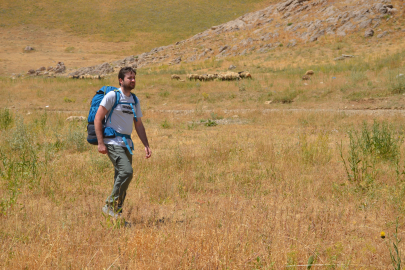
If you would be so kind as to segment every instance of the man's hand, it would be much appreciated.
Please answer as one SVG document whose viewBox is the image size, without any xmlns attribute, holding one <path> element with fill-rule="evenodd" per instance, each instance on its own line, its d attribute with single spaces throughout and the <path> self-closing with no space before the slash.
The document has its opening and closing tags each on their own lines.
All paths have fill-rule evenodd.
<svg viewBox="0 0 405 270">
<path fill-rule="evenodd" d="M 107 149 L 104 143 L 100 144 L 99 142 L 98 147 L 98 152 L 102 154 L 107 154 Z"/>
<path fill-rule="evenodd" d="M 151 157 L 152 153 L 151 149 L 147 146 L 145 147 L 146 157 L 145 158 L 147 159 Z"/>
<path fill-rule="evenodd" d="M 98 142 L 98 149 L 99 153 L 104 154 L 108 153 L 107 152 L 107 149 L 104 143 L 103 138 L 103 130 L 102 121 L 105 117 L 107 113 L 107 109 L 105 107 L 101 106 L 99 106 L 99 107 L 94 120 L 95 129 Z"/>
</svg>

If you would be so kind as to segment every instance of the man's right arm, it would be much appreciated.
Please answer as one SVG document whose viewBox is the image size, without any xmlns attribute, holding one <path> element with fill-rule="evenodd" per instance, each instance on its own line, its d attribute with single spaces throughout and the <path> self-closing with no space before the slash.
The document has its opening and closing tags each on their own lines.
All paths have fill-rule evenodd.
<svg viewBox="0 0 405 270">
<path fill-rule="evenodd" d="M 96 114 L 94 121 L 95 129 L 98 142 L 98 150 L 100 153 L 105 154 L 107 153 L 107 149 L 104 143 L 103 136 L 103 129 L 102 122 L 104 119 L 108 111 L 107 110 L 104 106 L 99 106 L 99 108 Z"/>
</svg>

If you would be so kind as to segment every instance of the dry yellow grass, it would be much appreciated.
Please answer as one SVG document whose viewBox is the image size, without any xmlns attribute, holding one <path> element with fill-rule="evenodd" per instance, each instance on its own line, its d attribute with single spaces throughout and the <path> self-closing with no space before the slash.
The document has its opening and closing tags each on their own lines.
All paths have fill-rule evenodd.
<svg viewBox="0 0 405 270">
<path fill-rule="evenodd" d="M 172 67 L 164 65 L 139 69 L 136 93 L 140 99 L 144 114 L 144 120 L 154 157 L 145 161 L 141 144 L 135 140 L 134 177 L 130 186 L 123 217 L 133 225 L 128 228 L 103 216 L 100 209 L 111 188 L 113 172 L 108 158 L 97 153 L 96 148 L 85 143 L 85 123 L 69 123 L 64 120 L 71 115 L 87 115 L 90 100 L 96 90 L 105 85 L 117 85 L 116 74 L 103 80 L 69 80 L 65 78 L 0 78 L 0 237 L 1 241 L 0 268 L 5 269 L 238 269 L 304 269 L 310 255 L 315 257 L 313 269 L 387 269 L 392 266 L 389 249 L 394 241 L 395 221 L 399 219 L 399 238 L 403 240 L 405 164 L 403 141 L 391 141 L 393 158 L 384 157 L 376 152 L 368 155 L 363 148 L 351 148 L 350 131 L 356 130 L 360 139 L 366 122 L 371 129 L 373 122 L 389 125 L 389 130 L 378 132 L 394 137 L 382 137 L 382 144 L 396 137 L 403 139 L 405 82 L 398 76 L 405 73 L 403 66 L 405 54 L 400 42 L 404 37 L 392 35 L 385 41 L 365 43 L 358 35 L 337 39 L 326 37 L 315 43 L 305 44 L 293 49 L 282 48 L 266 54 L 190 63 Z M 186 73 L 211 73 L 225 71 L 231 63 L 251 72 L 254 79 L 235 82 L 180 82 L 170 80 L 170 74 L 178 73 L 183 79 Z M 340 148 L 350 174 L 356 153 L 363 159 L 358 164 L 357 180 L 350 180 L 341 157 Z M 331 59 L 343 53 L 356 54 L 357 58 L 336 63 Z M 316 73 L 308 83 L 300 79 L 307 69 L 313 69 Z M 383 239 L 379 236 L 382 230 L 387 236 Z M 402 255 L 402 243 L 398 246 Z"/>
<path fill-rule="evenodd" d="M 198 120 L 212 118 L 212 114 L 206 113 L 188 115 L 148 112 L 144 119 L 154 153 L 152 160 L 143 160 L 140 142 L 135 144 L 134 168 L 135 176 L 129 190 L 124 216 L 133 226 L 125 229 L 102 216 L 101 207 L 112 183 L 112 170 L 106 157 L 99 155 L 94 147 L 86 145 L 80 148 L 82 137 L 68 134 L 82 134 L 83 124 L 68 124 L 63 121 L 67 115 L 48 112 L 45 124 L 41 126 L 42 113 L 25 116 L 26 137 L 32 145 L 21 149 L 14 140 L 22 130 L 13 128 L 2 132 L 2 183 L 1 196 L 4 202 L 11 196 L 13 188 L 17 188 L 16 203 L 9 208 L 3 206 L 0 224 L 2 241 L 1 264 L 3 268 L 64 268 L 193 269 L 280 269 L 290 265 L 305 264 L 310 256 L 315 254 L 317 264 L 327 265 L 313 268 L 387 269 L 390 264 L 389 253 L 385 242 L 391 241 L 396 217 L 403 218 L 402 181 L 396 182 L 395 165 L 390 162 L 379 162 L 374 187 L 361 191 L 356 183 L 348 182 L 337 145 L 342 141 L 346 158 L 348 153 L 347 131 L 365 121 L 369 123 L 373 120 L 392 123 L 397 131 L 402 131 L 404 118 L 401 114 L 388 115 L 350 114 L 342 112 L 278 111 L 266 113 L 254 112 L 222 113 L 228 124 L 208 127 Z M 389 236 L 384 240 L 378 236 L 383 229 Z M 164 118 L 170 125 L 167 129 L 161 125 Z M 38 159 L 33 165 L 33 152 Z"/>
</svg>

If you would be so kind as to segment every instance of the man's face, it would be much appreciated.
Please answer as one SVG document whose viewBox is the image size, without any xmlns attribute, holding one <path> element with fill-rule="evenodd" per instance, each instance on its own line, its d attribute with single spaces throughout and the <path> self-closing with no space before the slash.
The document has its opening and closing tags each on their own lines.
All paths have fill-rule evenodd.
<svg viewBox="0 0 405 270">
<path fill-rule="evenodd" d="M 136 75 L 132 72 L 128 72 L 127 74 L 126 72 L 124 79 L 120 79 L 121 86 L 125 89 L 131 90 L 135 88 L 136 82 Z"/>
</svg>

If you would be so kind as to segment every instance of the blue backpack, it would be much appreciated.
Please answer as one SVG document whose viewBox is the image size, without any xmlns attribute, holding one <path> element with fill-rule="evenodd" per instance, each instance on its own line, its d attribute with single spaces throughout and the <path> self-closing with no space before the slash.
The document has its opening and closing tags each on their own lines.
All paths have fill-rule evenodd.
<svg viewBox="0 0 405 270">
<path fill-rule="evenodd" d="M 104 86 L 99 90 L 98 90 L 92 99 L 88 117 L 87 134 L 88 132 L 87 141 L 91 144 L 98 145 L 98 142 L 95 130 L 94 121 L 97 112 L 101 102 L 106 94 L 112 91 L 116 92 L 116 98 L 115 103 L 112 108 L 107 118 L 111 124 L 111 116 L 114 110 L 118 104 L 127 104 L 131 106 L 134 116 L 136 122 L 137 120 L 135 110 L 135 106 L 137 101 L 136 94 L 131 93 L 134 99 L 134 103 L 120 102 L 120 91 L 118 88 L 110 86 Z M 132 155 L 133 146 L 130 149 L 127 139 L 131 140 L 131 134 L 123 134 L 116 132 L 113 128 L 109 127 L 105 127 L 106 121 L 104 118 L 102 122 L 103 128 L 103 134 L 104 138 L 113 138 L 118 136 L 122 138 L 126 146 L 131 154 Z"/>
</svg>

